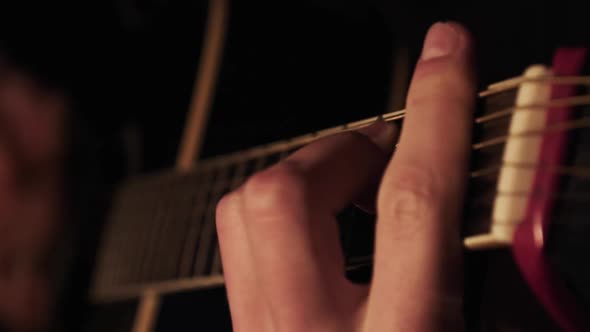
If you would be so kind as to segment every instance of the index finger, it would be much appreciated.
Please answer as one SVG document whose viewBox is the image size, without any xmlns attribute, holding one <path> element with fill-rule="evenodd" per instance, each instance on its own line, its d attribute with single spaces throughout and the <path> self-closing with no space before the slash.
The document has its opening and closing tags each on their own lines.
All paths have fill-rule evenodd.
<svg viewBox="0 0 590 332">
<path fill-rule="evenodd" d="M 448 319 L 448 313 L 435 312 L 450 305 L 457 310 L 453 318 L 460 317 L 462 288 L 460 268 L 461 247 L 459 225 L 468 163 L 472 117 L 472 109 L 475 99 L 475 87 L 471 62 L 471 43 L 469 34 L 456 23 L 436 23 L 428 32 L 422 54 L 415 71 L 407 100 L 407 113 L 395 156 L 388 166 L 382 182 L 378 199 L 378 217 L 376 241 L 375 270 L 369 305 L 376 309 L 371 314 L 382 315 L 395 312 L 394 325 L 407 331 L 441 330 L 441 319 Z"/>
</svg>

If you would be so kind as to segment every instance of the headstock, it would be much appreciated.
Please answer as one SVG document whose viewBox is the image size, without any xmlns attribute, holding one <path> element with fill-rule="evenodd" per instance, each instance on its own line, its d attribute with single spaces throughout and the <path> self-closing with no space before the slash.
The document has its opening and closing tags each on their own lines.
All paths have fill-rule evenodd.
<svg viewBox="0 0 590 332">
<path fill-rule="evenodd" d="M 588 234 L 587 217 L 590 210 L 586 197 L 588 185 L 584 151 L 587 147 L 584 138 L 589 135 L 590 123 L 584 111 L 589 101 L 581 88 L 586 86 L 582 73 L 587 52 L 585 48 L 559 49 L 556 53 L 551 67 L 537 65 L 529 67 L 521 78 L 512 109 L 506 112 L 509 116 L 506 133 L 498 138 L 474 144 L 474 150 L 487 148 L 502 141 L 501 156 L 496 178 L 491 210 L 491 223 L 485 232 L 466 237 L 465 242 L 466 247 L 477 250 L 504 247 L 511 247 L 515 261 L 524 279 L 550 316 L 564 331 L 588 331 L 590 326 L 582 307 L 589 302 L 587 282 L 590 275 L 582 260 L 571 259 L 574 255 L 582 256 L 583 245 L 576 247 L 579 252 L 565 251 L 561 249 L 574 234 Z M 517 83 L 508 81 L 503 84 L 508 86 Z M 574 211 L 575 217 L 568 217 Z M 495 88 L 502 90 L 501 84 Z"/>
</svg>

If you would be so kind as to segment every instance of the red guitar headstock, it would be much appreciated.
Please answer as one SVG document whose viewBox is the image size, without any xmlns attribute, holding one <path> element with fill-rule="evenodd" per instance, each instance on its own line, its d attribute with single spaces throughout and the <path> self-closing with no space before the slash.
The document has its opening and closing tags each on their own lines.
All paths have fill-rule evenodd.
<svg viewBox="0 0 590 332">
<path fill-rule="evenodd" d="M 571 205 L 571 200 L 583 199 L 584 192 L 567 190 L 567 182 L 579 183 L 583 179 L 574 170 L 582 170 L 585 166 L 577 163 L 573 155 L 580 154 L 581 142 L 580 137 L 588 126 L 587 120 L 582 111 L 567 103 L 546 108 L 545 116 L 545 130 L 539 135 L 540 143 L 535 171 L 527 201 L 524 218 L 516 229 L 513 240 L 513 254 L 524 277 L 535 294 L 554 320 L 566 331 L 589 331 L 590 327 L 589 319 L 584 313 L 588 311 L 582 308 L 582 290 L 568 287 L 571 282 L 564 278 L 564 272 L 559 269 L 560 262 L 552 262 L 548 250 L 553 230 L 566 223 L 564 205 Z M 560 49 L 556 52 L 551 69 L 552 76 L 581 76 L 588 50 L 581 48 L 572 49 Z M 550 100 L 571 100 L 579 95 L 578 86 L 570 84 L 554 84 L 550 86 Z M 569 228 L 578 228 L 582 231 L 584 219 L 570 220 Z"/>
<path fill-rule="evenodd" d="M 493 155 L 491 187 L 486 191 L 493 196 L 487 216 L 491 221 L 484 231 L 474 232 L 464 240 L 467 248 L 476 249 L 510 247 L 521 275 L 546 311 L 561 328 L 567 331 L 590 331 L 590 323 L 583 314 L 590 306 L 590 290 L 586 285 L 590 277 L 590 268 L 583 263 L 584 252 L 590 252 L 590 247 L 583 234 L 590 234 L 590 225 L 587 221 L 590 214 L 590 155 L 588 147 L 590 143 L 590 96 L 587 90 L 590 80 L 582 75 L 588 50 L 581 48 L 557 49 L 551 66 L 535 65 L 528 68 L 522 76 L 490 86 L 484 95 L 498 94 L 502 91 L 512 91 L 509 106 L 475 118 L 489 134 L 474 144 L 475 157 L 486 160 L 485 155 Z M 482 178 L 489 166 L 470 174 L 472 178 Z M 504 130 L 499 136 L 488 123 L 494 121 Z M 471 211 L 481 214 L 480 208 L 472 204 Z M 472 193 L 479 195 L 484 192 L 480 189 Z"/>
</svg>

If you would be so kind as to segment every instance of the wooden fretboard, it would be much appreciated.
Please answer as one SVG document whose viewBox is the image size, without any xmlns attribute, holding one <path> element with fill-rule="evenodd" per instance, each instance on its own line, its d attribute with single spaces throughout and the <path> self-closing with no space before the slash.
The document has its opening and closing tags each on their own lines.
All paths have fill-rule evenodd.
<svg viewBox="0 0 590 332">
<path fill-rule="evenodd" d="M 96 300 L 105 301 L 139 295 L 143 288 L 157 285 L 162 289 L 174 290 L 222 284 L 223 278 L 214 220 L 216 204 L 223 195 L 240 185 L 252 174 L 275 163 L 300 147 L 322 137 L 367 126 L 376 121 L 401 121 L 406 111 L 397 111 L 368 119 L 320 131 L 288 140 L 206 160 L 199 163 L 197 167 L 185 173 L 170 171 L 133 178 L 122 185 L 116 196 L 104 234 L 94 281 L 93 294 Z M 468 199 L 465 210 L 466 223 L 465 234 L 477 234 L 489 228 L 489 222 L 505 140 L 497 138 L 507 137 L 511 115 L 518 109 L 513 106 L 518 86 L 525 80 L 522 76 L 489 86 L 488 90 L 480 93 L 480 106 L 475 121 L 475 131 Z M 370 262 L 370 258 L 351 255 L 347 257 L 348 265 L 353 266 Z M 548 78 L 555 84 L 588 83 L 577 78 Z"/>
</svg>

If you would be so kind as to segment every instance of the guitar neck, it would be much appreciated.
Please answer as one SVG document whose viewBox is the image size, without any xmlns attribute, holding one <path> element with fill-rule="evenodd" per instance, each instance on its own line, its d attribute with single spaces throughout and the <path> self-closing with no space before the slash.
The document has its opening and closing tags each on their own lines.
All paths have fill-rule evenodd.
<svg viewBox="0 0 590 332">
<path fill-rule="evenodd" d="M 298 148 L 323 137 L 368 126 L 377 121 L 402 122 L 406 111 L 401 110 L 330 128 L 282 141 L 201 161 L 194 168 L 181 172 L 171 170 L 133 178 L 122 185 L 114 201 L 108 226 L 105 233 L 94 285 L 95 295 L 101 300 L 138 294 L 144 286 L 157 283 L 187 284 L 189 288 L 195 286 L 192 280 L 198 279 L 206 285 L 223 282 L 220 256 L 216 238 L 214 221 L 216 204 L 223 195 L 239 186 L 251 175 L 277 162 Z M 552 77 L 532 78 L 519 77 L 494 84 L 480 94 L 480 106 L 474 121 L 475 133 L 474 137 L 468 199 L 465 206 L 465 217 L 468 221 L 464 236 L 489 232 L 494 199 L 497 194 L 497 184 L 505 144 L 509 136 L 509 128 L 512 115 L 523 107 L 514 105 L 519 86 L 524 82 L 544 80 L 556 84 L 590 84 L 589 78 L 571 77 Z M 370 255 L 352 255 L 346 258 L 350 269 L 371 263 Z M 564 101 L 555 100 L 550 103 L 589 103 L 590 99 Z"/>
</svg>

